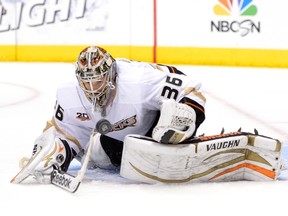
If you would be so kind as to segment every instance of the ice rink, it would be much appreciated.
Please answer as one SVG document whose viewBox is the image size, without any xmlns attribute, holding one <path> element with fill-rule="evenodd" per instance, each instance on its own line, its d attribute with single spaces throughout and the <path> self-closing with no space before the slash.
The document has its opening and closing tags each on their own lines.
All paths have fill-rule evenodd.
<svg viewBox="0 0 288 216">
<path fill-rule="evenodd" d="M 283 177 L 273 182 L 241 182 L 219 183 L 185 184 L 162 184 L 150 185 L 130 183 L 120 178 L 109 178 L 101 171 L 94 181 L 84 181 L 76 193 L 72 194 L 52 185 L 41 185 L 32 180 L 20 185 L 11 184 L 10 180 L 19 171 L 18 160 L 24 156 L 30 156 L 35 138 L 41 134 L 47 120 L 51 118 L 55 101 L 55 92 L 58 84 L 68 81 L 76 81 L 74 73 L 74 65 L 69 63 L 2 63 L 0 65 L 0 128 L 1 132 L 0 183 L 0 198 L 1 214 L 34 216 L 49 215 L 80 215 L 84 216 L 95 215 L 107 215 L 112 216 L 125 215 L 157 215 L 161 216 L 226 215 L 283 215 L 287 210 L 288 181 L 284 173 Z M 226 132 L 236 131 L 241 127 L 242 131 L 251 132 L 256 128 L 261 134 L 282 140 L 287 146 L 288 140 L 288 104 L 287 100 L 288 92 L 288 69 L 232 67 L 184 66 L 177 66 L 181 70 L 194 74 L 203 84 L 207 100 L 206 109 L 206 120 L 200 128 L 198 134 L 214 135 L 219 134 L 223 126 Z"/>
</svg>

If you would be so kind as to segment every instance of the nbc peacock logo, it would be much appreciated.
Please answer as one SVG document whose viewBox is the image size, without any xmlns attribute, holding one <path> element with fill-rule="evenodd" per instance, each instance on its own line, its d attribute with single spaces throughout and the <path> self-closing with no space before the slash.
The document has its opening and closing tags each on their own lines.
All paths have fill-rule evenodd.
<svg viewBox="0 0 288 216">
<path fill-rule="evenodd" d="M 214 6 L 214 12 L 216 15 L 223 16 L 229 16 L 233 14 L 234 13 L 238 14 L 241 16 L 255 16 L 257 13 L 257 7 L 253 4 L 253 0 L 218 0 L 219 3 Z"/>
<path fill-rule="evenodd" d="M 242 36 L 245 36 L 252 33 L 260 33 L 260 22 L 256 22 L 252 19 L 257 15 L 258 9 L 253 0 L 218 0 L 213 9 L 215 15 L 225 19 L 216 21 L 211 21 L 211 32 L 216 32 L 214 31 L 225 33 L 229 32 L 238 33 Z"/>
</svg>

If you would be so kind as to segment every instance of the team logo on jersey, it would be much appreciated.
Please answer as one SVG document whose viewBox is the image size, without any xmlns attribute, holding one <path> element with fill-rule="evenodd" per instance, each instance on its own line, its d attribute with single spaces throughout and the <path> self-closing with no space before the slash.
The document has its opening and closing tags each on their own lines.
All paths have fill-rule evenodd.
<svg viewBox="0 0 288 216">
<path fill-rule="evenodd" d="M 136 117 L 136 115 L 132 116 L 126 119 L 124 119 L 115 123 L 114 125 L 113 123 L 112 129 L 113 127 L 113 131 L 117 131 L 125 129 L 125 128 L 130 126 L 131 127 L 135 126 L 136 122 L 137 122 Z"/>
<path fill-rule="evenodd" d="M 77 114 L 76 119 L 77 119 L 81 121 L 87 121 L 91 120 L 87 113 L 83 113 L 77 112 L 76 116 Z"/>
</svg>

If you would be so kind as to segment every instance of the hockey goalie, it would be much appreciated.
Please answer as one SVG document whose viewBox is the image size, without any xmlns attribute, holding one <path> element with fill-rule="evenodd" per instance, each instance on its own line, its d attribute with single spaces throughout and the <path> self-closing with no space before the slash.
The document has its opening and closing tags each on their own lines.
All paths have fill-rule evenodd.
<svg viewBox="0 0 288 216">
<path fill-rule="evenodd" d="M 276 139 L 258 134 L 256 130 L 252 133 L 238 131 L 208 136 L 201 136 L 188 139 L 180 143 L 164 143 L 156 140 L 157 136 L 150 137 L 136 134 L 130 134 L 126 135 L 123 143 L 105 135 L 107 131 L 113 130 L 109 121 L 108 124 L 96 126 L 97 129 L 90 135 L 90 143 L 86 151 L 79 152 L 75 158 L 70 146 L 62 139 L 56 137 L 57 131 L 55 126 L 50 126 L 35 142 L 34 154 L 31 158 L 22 161 L 22 170 L 10 181 L 16 183 L 20 183 L 28 177 L 31 176 L 41 183 L 53 183 L 66 189 L 63 181 L 69 181 L 68 190 L 72 192 L 76 191 L 81 181 L 65 173 L 68 169 L 70 163 L 73 158 L 83 162 L 82 156 L 92 169 L 98 168 L 105 169 L 120 169 L 120 175 L 125 178 L 145 183 L 155 183 L 159 182 L 166 183 L 207 182 L 224 181 L 237 181 L 241 180 L 260 181 L 271 181 L 276 179 L 286 167 L 282 154 L 282 143 Z M 170 110 L 174 103 L 167 101 L 163 103 L 161 111 L 163 111 L 158 123 L 153 131 L 155 134 L 159 127 L 165 128 L 164 136 L 168 131 L 174 135 L 181 132 L 172 125 L 166 113 L 165 115 L 164 109 Z M 117 151 L 108 154 L 101 149 L 99 151 L 99 144 L 109 141 Z M 181 115 L 174 106 L 173 117 L 179 118 Z M 82 172 L 87 168 L 87 163 L 84 169 Z M 85 175 L 83 172 L 81 178 Z"/>
<path fill-rule="evenodd" d="M 214 136 L 197 136 L 197 130 L 205 118 L 205 105 L 206 99 L 202 90 L 202 86 L 191 74 L 185 73 L 172 66 L 133 61 L 125 59 L 115 59 L 103 48 L 96 46 L 90 46 L 81 51 L 76 62 L 76 68 L 75 73 L 78 83 L 66 83 L 58 88 L 56 94 L 56 102 L 52 119 L 48 122 L 43 132 L 35 141 L 31 157 L 21 160 L 20 165 L 21 170 L 10 182 L 19 184 L 29 177 L 34 177 L 39 183 L 51 183 L 69 190 L 75 192 L 84 176 L 86 168 L 93 169 L 115 169 L 119 170 L 120 175 L 128 179 L 149 183 L 161 182 L 168 183 L 203 182 L 245 180 L 263 181 L 275 180 L 285 167 L 281 156 L 282 144 L 279 140 L 264 136 L 239 131 L 226 134 L 222 133 Z M 72 160 L 77 160 L 83 165 L 76 177 L 68 174 L 69 168 Z"/>
</svg>

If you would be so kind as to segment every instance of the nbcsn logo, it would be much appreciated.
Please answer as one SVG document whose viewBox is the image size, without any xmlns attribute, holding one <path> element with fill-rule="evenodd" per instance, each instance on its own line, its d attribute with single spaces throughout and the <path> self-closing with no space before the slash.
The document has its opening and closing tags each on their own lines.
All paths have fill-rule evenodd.
<svg viewBox="0 0 288 216">
<path fill-rule="evenodd" d="M 219 32 L 228 33 L 226 32 L 240 33 L 241 36 L 245 36 L 251 33 L 257 32 L 260 33 L 260 22 L 254 22 L 250 19 L 246 19 L 252 17 L 257 14 L 257 7 L 253 4 L 253 0 L 218 0 L 218 3 L 213 7 L 214 12 L 217 16 L 221 16 L 221 18 L 225 18 L 225 20 L 211 21 L 211 32 L 215 31 Z"/>
</svg>

